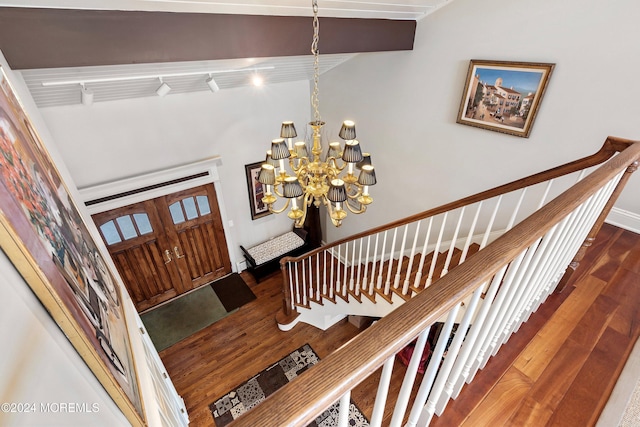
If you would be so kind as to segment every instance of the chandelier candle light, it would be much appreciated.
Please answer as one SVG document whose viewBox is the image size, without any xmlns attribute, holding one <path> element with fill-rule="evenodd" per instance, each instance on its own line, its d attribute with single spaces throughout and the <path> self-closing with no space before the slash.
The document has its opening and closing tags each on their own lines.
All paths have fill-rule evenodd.
<svg viewBox="0 0 640 427">
<path fill-rule="evenodd" d="M 311 155 L 310 158 L 305 141 L 292 142 L 298 136 L 293 121 L 282 122 L 280 138 L 273 140 L 257 180 L 265 186 L 265 192 L 262 200 L 272 213 L 282 213 L 291 205 L 288 217 L 295 221 L 295 227 L 302 227 L 305 221 L 308 207 L 313 203 L 316 207 L 326 205 L 332 222 L 338 228 L 347 215 L 347 210 L 355 214 L 363 213 L 373 200 L 369 193 L 369 187 L 376 184 L 376 176 L 368 153 L 362 153 L 359 142 L 356 138 L 355 123 L 348 120 L 342 124 L 339 135 L 345 142 L 343 149 L 340 142 L 330 142 L 325 153 L 321 143 L 321 128 L 325 123 L 321 120 L 318 106 L 319 58 L 319 28 L 317 0 L 313 0 L 313 27 L 314 31 L 311 51 L 314 56 L 314 86 L 311 98 L 311 103 L 314 110 L 314 121 L 309 123 L 313 131 Z M 273 208 L 279 196 L 287 199 L 285 205 L 279 209 Z M 285 168 L 285 159 L 289 159 L 288 164 L 292 174 Z M 360 170 L 357 178 L 355 169 Z"/>
</svg>

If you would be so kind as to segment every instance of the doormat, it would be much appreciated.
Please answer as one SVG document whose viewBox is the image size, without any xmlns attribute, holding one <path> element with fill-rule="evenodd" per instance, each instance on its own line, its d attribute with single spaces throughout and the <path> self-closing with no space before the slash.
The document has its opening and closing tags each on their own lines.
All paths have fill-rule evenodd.
<svg viewBox="0 0 640 427">
<path fill-rule="evenodd" d="M 227 311 L 230 312 L 240 307 L 250 301 L 256 299 L 255 295 L 238 273 L 233 273 L 223 278 L 216 281 L 214 281 L 211 285 L 216 294 Z"/>
<path fill-rule="evenodd" d="M 232 274 L 209 285 L 203 286 L 185 295 L 179 297 L 140 316 L 157 351 L 161 351 L 207 327 L 230 314 L 243 305 L 257 298 L 244 282 L 238 274 Z M 235 276 L 242 282 L 238 283 Z"/>
<path fill-rule="evenodd" d="M 281 387 L 318 362 L 319 358 L 308 343 L 301 347 L 241 385 L 226 394 L 209 405 L 212 414 L 217 427 L 223 427 L 257 405 Z M 339 403 L 335 403 L 311 423 L 308 427 L 329 427 L 338 426 Z M 369 426 L 369 422 L 351 399 L 349 419 L 349 426 L 360 427 Z"/>
</svg>

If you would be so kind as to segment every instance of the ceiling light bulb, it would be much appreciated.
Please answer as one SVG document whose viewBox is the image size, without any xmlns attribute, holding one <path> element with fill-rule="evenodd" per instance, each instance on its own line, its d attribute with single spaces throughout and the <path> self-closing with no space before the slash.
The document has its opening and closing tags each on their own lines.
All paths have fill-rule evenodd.
<svg viewBox="0 0 640 427">
<path fill-rule="evenodd" d="M 263 85 L 264 81 L 262 77 L 258 75 L 254 75 L 252 79 L 252 81 L 253 85 L 258 87 Z"/>
</svg>

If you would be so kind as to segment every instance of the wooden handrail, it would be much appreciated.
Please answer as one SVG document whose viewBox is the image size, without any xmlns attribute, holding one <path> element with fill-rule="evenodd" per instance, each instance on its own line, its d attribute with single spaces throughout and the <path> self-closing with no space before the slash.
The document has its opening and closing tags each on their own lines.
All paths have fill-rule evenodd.
<svg viewBox="0 0 640 427">
<path fill-rule="evenodd" d="M 480 286 L 490 279 L 493 275 L 585 201 L 599 188 L 623 170 L 637 163 L 640 158 L 640 143 L 622 139 L 609 137 L 599 155 L 611 159 L 602 166 L 530 216 L 443 277 L 433 285 L 411 299 L 354 338 L 348 343 L 299 376 L 296 380 L 280 389 L 232 424 L 238 426 L 303 426 L 312 421 L 315 417 L 375 371 L 386 361 Z M 565 168 L 595 157 L 589 157 L 543 173 Z M 610 158 L 619 149 L 621 154 Z"/>
</svg>

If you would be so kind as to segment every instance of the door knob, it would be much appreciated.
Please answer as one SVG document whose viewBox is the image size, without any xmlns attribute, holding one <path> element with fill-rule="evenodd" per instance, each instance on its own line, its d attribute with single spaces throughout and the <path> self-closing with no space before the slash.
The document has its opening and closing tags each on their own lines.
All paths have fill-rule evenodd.
<svg viewBox="0 0 640 427">
<path fill-rule="evenodd" d="M 164 253 L 166 257 L 165 264 L 167 264 L 172 261 L 171 253 L 167 248 Z"/>
<path fill-rule="evenodd" d="M 184 255 L 180 255 L 179 250 L 177 246 L 176 247 L 175 245 L 174 250 L 175 255 L 178 259 L 186 257 Z"/>
</svg>

